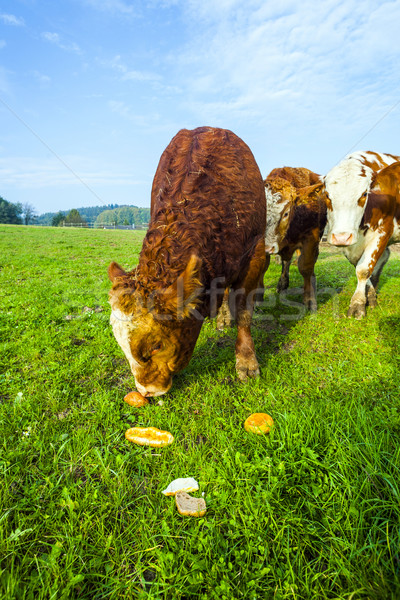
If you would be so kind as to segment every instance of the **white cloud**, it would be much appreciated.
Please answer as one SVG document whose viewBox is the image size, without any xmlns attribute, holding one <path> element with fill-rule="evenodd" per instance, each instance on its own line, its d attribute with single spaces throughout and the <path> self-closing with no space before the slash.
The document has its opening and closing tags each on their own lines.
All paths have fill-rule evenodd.
<svg viewBox="0 0 400 600">
<path fill-rule="evenodd" d="M 50 77 L 35 70 L 32 73 L 35 79 L 42 85 L 46 85 L 50 83 L 51 79 Z"/>
<path fill-rule="evenodd" d="M 104 61 L 101 63 L 103 66 L 110 67 L 117 73 L 119 74 L 122 81 L 127 81 L 131 80 L 140 81 L 147 81 L 154 82 L 161 81 L 162 77 L 155 73 L 150 72 L 146 71 L 137 70 L 129 68 L 128 66 L 121 62 L 121 57 L 118 55 L 109 61 Z"/>
<path fill-rule="evenodd" d="M 11 14 L 6 14 L 2 13 L 4 14 L 0 14 L 0 20 L 4 22 L 6 24 L 16 26 L 24 26 L 25 24 L 24 19 L 22 18 L 17 17 Z"/>
<path fill-rule="evenodd" d="M 394 91 L 398 89 L 397 78 L 393 65 L 398 64 L 400 56 L 400 37 L 397 32 L 397 25 L 400 20 L 400 3 L 393 1 L 369 0 L 368 8 L 357 0 L 342 2 L 331 0 L 318 4 L 311 0 L 283 0 L 279 3 L 267 3 L 263 0 L 250 0 L 244 4 L 241 0 L 182 0 L 181 6 L 185 12 L 189 41 L 179 54 L 175 53 L 168 56 L 171 67 L 175 66 L 179 79 L 185 82 L 185 106 L 209 121 L 221 119 L 229 113 L 237 118 L 257 120 L 260 125 L 276 124 L 278 119 L 282 119 L 282 127 L 289 129 L 302 121 L 303 129 L 307 127 L 307 122 L 326 124 L 329 120 L 332 127 L 354 126 L 355 121 L 369 122 L 395 102 Z"/>
<path fill-rule="evenodd" d="M 145 114 L 141 114 L 135 111 L 133 107 L 124 102 L 111 100 L 107 103 L 111 111 L 119 115 L 125 119 L 133 123 L 137 126 L 148 129 L 148 128 L 153 127 L 160 121 L 160 115 L 155 113 L 151 114 L 147 113 Z"/>
<path fill-rule="evenodd" d="M 47 41 L 57 46 L 61 49 L 79 54 L 81 54 L 81 50 L 79 46 L 75 42 L 69 43 L 64 43 L 58 33 L 46 32 L 42 32 L 42 38 Z"/>
<path fill-rule="evenodd" d="M 60 44 L 60 38 L 59 34 L 55 33 L 47 32 L 43 32 L 42 35 L 43 38 L 51 43 Z"/>
</svg>

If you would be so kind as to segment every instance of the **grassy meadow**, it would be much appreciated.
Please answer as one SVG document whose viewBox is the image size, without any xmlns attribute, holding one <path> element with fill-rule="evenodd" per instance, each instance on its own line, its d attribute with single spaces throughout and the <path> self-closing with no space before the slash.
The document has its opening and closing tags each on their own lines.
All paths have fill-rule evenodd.
<svg viewBox="0 0 400 600">
<path fill-rule="evenodd" d="M 0 600 L 132 599 L 305 600 L 383 600 L 400 598 L 400 254 L 393 252 L 381 278 L 379 304 L 360 322 L 345 316 L 356 283 L 355 270 L 339 252 L 323 246 L 316 269 L 318 288 L 318 313 L 304 315 L 298 288 L 281 297 L 274 292 L 281 268 L 273 261 L 265 276 L 265 301 L 255 314 L 253 331 L 262 377 L 244 384 L 236 380 L 234 354 L 235 328 L 217 332 L 214 321 L 205 321 L 191 362 L 159 405 L 157 398 L 144 408 L 134 409 L 122 401 L 134 384 L 127 362 L 112 335 L 109 318 L 107 266 L 114 259 L 127 268 L 135 266 L 145 232 L 0 226 L 0 472 Z M 197 478 L 209 510 L 201 519 L 179 516 L 173 499 L 160 494 L 172 479 L 189 476 Z M 175 442 L 162 450 L 140 447 L 125 441 L 125 429 L 134 426 L 155 426 L 173 433 Z M 269 436 L 248 435 L 242 423 L 252 412 L 268 412 L 276 423 Z M 291 266 L 291 286 L 302 286 L 296 266 Z"/>
</svg>

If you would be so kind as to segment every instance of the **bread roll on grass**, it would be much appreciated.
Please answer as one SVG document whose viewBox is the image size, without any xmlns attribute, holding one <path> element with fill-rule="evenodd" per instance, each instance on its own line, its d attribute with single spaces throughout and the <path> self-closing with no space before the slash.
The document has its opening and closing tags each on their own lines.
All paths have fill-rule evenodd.
<svg viewBox="0 0 400 600">
<path fill-rule="evenodd" d="M 195 498 L 184 492 L 181 491 L 176 493 L 175 498 L 177 508 L 179 513 L 183 516 L 188 516 L 201 517 L 205 515 L 206 511 L 206 504 L 204 498 Z"/>
<path fill-rule="evenodd" d="M 138 392 L 136 391 L 131 391 L 133 392 L 129 392 L 124 398 L 124 401 L 131 406 L 139 408 L 140 407 L 147 405 L 149 402 L 147 398 L 143 396 Z"/>
<path fill-rule="evenodd" d="M 261 435 L 262 434 L 267 434 L 273 428 L 274 424 L 272 417 L 265 413 L 254 413 L 247 418 L 244 424 L 244 427 L 247 432 Z"/>
<path fill-rule="evenodd" d="M 154 447 L 163 447 L 170 444 L 175 440 L 171 433 L 152 427 L 144 428 L 136 427 L 126 430 L 125 436 L 127 440 L 140 445 L 146 445 Z"/>
<path fill-rule="evenodd" d="M 174 496 L 178 492 L 182 491 L 187 492 L 191 492 L 196 491 L 200 488 L 197 482 L 194 478 L 188 477 L 190 478 L 181 478 L 173 480 L 162 493 L 166 496 Z"/>
</svg>

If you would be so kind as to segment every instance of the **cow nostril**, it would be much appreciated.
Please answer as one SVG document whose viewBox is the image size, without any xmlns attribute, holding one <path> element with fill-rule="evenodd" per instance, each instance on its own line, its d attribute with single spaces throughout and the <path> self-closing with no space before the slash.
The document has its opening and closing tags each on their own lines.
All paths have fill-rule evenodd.
<svg viewBox="0 0 400 600">
<path fill-rule="evenodd" d="M 348 246 L 354 243 L 354 237 L 352 233 L 343 232 L 343 233 L 336 234 L 332 233 L 331 238 L 331 242 L 329 242 L 333 245 L 340 246 Z"/>
</svg>

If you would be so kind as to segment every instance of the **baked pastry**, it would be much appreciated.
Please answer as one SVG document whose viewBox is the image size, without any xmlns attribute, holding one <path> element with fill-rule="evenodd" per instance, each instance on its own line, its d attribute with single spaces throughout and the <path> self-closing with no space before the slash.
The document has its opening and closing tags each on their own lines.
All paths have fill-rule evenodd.
<svg viewBox="0 0 400 600">
<path fill-rule="evenodd" d="M 143 428 L 139 427 L 136 427 L 129 429 L 124 433 L 127 440 L 140 445 L 146 445 L 154 447 L 161 447 L 169 445 L 174 441 L 174 438 L 170 432 L 160 430 L 154 427 Z"/>
<path fill-rule="evenodd" d="M 142 396 L 139 392 L 135 391 L 131 391 L 133 392 L 129 392 L 124 398 L 124 401 L 130 405 L 130 406 L 137 407 L 141 407 L 146 405 L 150 402 L 149 401 L 146 397 Z"/>
<path fill-rule="evenodd" d="M 254 413 L 247 418 L 244 424 L 245 430 L 250 433 L 260 434 L 267 434 L 273 428 L 274 424 L 272 417 L 265 413 Z"/>
<path fill-rule="evenodd" d="M 176 493 L 175 498 L 177 508 L 179 513 L 184 516 L 189 516 L 200 517 L 205 515 L 206 511 L 206 504 L 204 498 L 196 498 L 192 497 L 185 492 L 181 491 Z"/>
<path fill-rule="evenodd" d="M 200 488 L 197 482 L 194 478 L 188 477 L 190 478 L 181 478 L 173 480 L 162 493 L 166 496 L 175 496 L 177 492 L 183 491 L 186 492 L 191 492 L 196 491 Z"/>
</svg>

